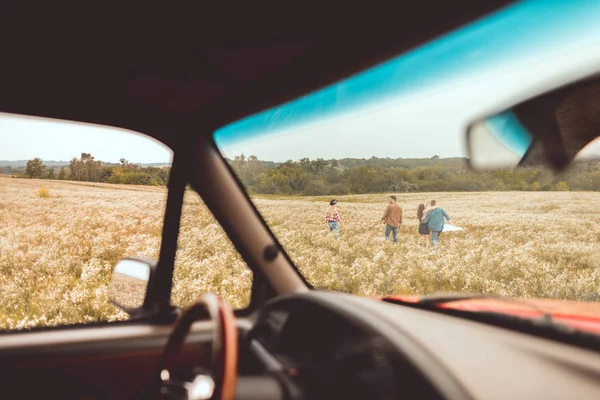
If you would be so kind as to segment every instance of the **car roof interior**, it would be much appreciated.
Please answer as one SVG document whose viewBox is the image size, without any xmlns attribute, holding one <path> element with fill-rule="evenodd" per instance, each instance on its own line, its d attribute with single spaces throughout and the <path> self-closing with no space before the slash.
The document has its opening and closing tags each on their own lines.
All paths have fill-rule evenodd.
<svg viewBox="0 0 600 400">
<path fill-rule="evenodd" d="M 210 135 L 215 128 L 261 110 L 292 99 L 353 74 L 417 46 L 511 2 L 505 0 L 471 1 L 456 2 L 401 2 L 374 7 L 322 4 L 317 7 L 297 4 L 247 3 L 230 6 L 217 6 L 165 10 L 161 7 L 87 8 L 83 10 L 60 10 L 54 6 L 38 7 L 37 11 L 12 9 L 1 17 L 2 57 L 0 80 L 0 112 L 46 117 L 121 127 L 145 133 L 173 147 L 191 132 Z"/>
</svg>

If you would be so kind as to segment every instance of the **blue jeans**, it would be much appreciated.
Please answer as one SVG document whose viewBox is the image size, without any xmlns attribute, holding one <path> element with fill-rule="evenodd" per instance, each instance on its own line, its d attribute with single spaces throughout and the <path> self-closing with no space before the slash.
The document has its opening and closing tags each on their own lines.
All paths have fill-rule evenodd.
<svg viewBox="0 0 600 400">
<path fill-rule="evenodd" d="M 386 224 L 385 231 L 385 239 L 386 241 L 389 240 L 389 236 L 391 231 L 393 234 L 393 239 L 394 243 L 397 243 L 398 241 L 397 235 L 398 231 L 398 229 L 397 227 L 393 227 L 388 224 Z"/>
<path fill-rule="evenodd" d="M 329 222 L 330 230 L 334 232 L 338 241 L 340 238 L 340 230 L 338 222 Z"/>
<path fill-rule="evenodd" d="M 431 237 L 432 243 L 434 248 L 438 248 L 439 244 L 438 242 L 439 236 L 442 233 L 439 231 L 431 231 Z"/>
</svg>

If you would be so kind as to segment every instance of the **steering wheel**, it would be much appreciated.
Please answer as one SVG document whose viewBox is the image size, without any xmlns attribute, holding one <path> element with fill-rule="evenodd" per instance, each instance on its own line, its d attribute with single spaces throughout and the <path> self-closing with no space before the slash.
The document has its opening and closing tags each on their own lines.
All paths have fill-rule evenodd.
<svg viewBox="0 0 600 400">
<path fill-rule="evenodd" d="M 235 317 L 231 309 L 224 300 L 213 294 L 207 293 L 201 295 L 195 303 L 187 308 L 176 322 L 172 332 L 164 349 L 159 362 L 158 377 L 160 398 L 183 398 L 233 400 L 235 393 L 237 374 L 238 350 L 238 337 Z M 178 382 L 171 380 L 171 372 L 185 339 L 188 334 L 192 324 L 206 314 L 207 311 L 214 324 L 211 353 L 211 364 L 212 378 L 207 375 L 197 375 L 193 382 Z"/>
</svg>

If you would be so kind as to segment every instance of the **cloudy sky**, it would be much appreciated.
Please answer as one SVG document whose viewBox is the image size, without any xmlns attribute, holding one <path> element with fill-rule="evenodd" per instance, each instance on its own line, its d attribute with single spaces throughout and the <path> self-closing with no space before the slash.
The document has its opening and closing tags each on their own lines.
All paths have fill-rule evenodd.
<svg viewBox="0 0 600 400">
<path fill-rule="evenodd" d="M 117 162 L 123 157 L 134 163 L 163 162 L 172 162 L 172 153 L 170 149 L 161 143 L 151 138 L 133 132 L 115 128 L 55 120 L 0 114 L 0 160 L 26 160 L 37 157 L 47 160 L 62 161 L 68 161 L 84 152 L 91 153 L 96 159 L 108 162 Z"/>
</svg>

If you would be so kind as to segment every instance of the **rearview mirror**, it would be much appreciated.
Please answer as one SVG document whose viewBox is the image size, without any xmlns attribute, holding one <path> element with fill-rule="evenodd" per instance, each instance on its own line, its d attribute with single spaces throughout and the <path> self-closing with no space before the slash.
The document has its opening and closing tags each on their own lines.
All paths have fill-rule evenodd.
<svg viewBox="0 0 600 400">
<path fill-rule="evenodd" d="M 468 144 L 470 155 L 469 160 L 472 167 L 482 170 L 495 168 L 510 167 L 517 166 L 525 156 L 533 141 L 533 138 L 529 131 L 521 124 L 519 120 L 513 112 L 509 110 L 492 116 L 477 122 L 471 125 L 467 132 Z"/>
<path fill-rule="evenodd" d="M 475 121 L 469 125 L 466 132 L 469 164 L 472 168 L 479 170 L 525 166 L 545 165 L 558 171 L 562 170 L 574 160 L 584 159 L 588 161 L 600 159 L 600 154 L 595 149 L 597 145 L 589 146 L 600 134 L 600 77 L 595 76 L 527 100 L 510 108 Z"/>
<path fill-rule="evenodd" d="M 119 261 L 114 269 L 112 279 L 109 290 L 110 301 L 116 306 L 133 315 L 143 308 L 151 275 L 154 268 L 154 262 L 148 260 L 132 258 L 127 258 Z"/>
</svg>

